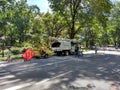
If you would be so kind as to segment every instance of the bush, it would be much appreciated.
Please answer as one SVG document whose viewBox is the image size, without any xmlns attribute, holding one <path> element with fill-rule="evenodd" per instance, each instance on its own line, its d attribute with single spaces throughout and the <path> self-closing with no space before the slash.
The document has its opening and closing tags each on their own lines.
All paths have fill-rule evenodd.
<svg viewBox="0 0 120 90">
<path fill-rule="evenodd" d="M 0 61 L 5 61 L 6 59 L 6 57 L 0 57 Z"/>
<path fill-rule="evenodd" d="M 20 53 L 20 51 L 18 50 L 12 50 L 12 53 L 15 54 L 15 55 Z"/>
<path fill-rule="evenodd" d="M 12 53 L 16 55 L 17 54 L 21 54 L 22 52 L 21 48 L 16 47 L 12 47 L 11 49 Z"/>
<path fill-rule="evenodd" d="M 16 56 L 12 57 L 15 61 L 16 60 L 22 59 L 22 56 L 20 55 L 14 55 Z"/>
</svg>

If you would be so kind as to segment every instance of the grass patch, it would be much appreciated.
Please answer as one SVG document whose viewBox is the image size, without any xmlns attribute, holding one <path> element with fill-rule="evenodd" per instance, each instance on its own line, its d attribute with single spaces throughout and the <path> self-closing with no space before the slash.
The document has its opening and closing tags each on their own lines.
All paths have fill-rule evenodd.
<svg viewBox="0 0 120 90">
<path fill-rule="evenodd" d="M 16 55 L 12 56 L 13 60 L 17 60 L 22 59 L 22 55 L 20 54 L 18 55 Z"/>
<path fill-rule="evenodd" d="M 13 55 L 12 58 L 13 60 L 17 60 L 22 59 L 22 55 L 20 54 L 16 55 Z M 7 56 L 2 57 L 1 55 L 0 57 L 0 61 L 6 61 L 7 57 Z"/>
<path fill-rule="evenodd" d="M 89 49 L 87 48 L 82 48 L 82 51 L 85 52 L 89 51 Z"/>
<path fill-rule="evenodd" d="M 6 57 L 0 57 L 0 61 L 5 61 L 6 59 Z"/>
</svg>

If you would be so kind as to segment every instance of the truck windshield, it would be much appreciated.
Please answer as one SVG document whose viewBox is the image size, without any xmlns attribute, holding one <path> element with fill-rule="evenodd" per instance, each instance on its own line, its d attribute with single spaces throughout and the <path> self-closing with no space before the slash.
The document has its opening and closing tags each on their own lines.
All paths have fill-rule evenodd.
<svg viewBox="0 0 120 90">
<path fill-rule="evenodd" d="M 52 44 L 52 47 L 59 47 L 60 45 L 60 43 L 58 42 L 56 42 Z"/>
</svg>

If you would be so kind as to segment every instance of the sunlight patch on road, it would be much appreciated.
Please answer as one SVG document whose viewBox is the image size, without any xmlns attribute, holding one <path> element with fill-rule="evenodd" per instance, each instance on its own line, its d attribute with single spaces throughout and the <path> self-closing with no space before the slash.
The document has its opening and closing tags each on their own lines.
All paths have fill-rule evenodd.
<svg viewBox="0 0 120 90">
<path fill-rule="evenodd" d="M 40 84 L 45 83 L 53 79 L 61 77 L 73 72 L 74 71 L 68 71 L 70 72 L 63 73 L 58 75 L 51 78 L 48 78 L 36 83 L 35 85 L 39 85 Z"/>
<path fill-rule="evenodd" d="M 120 52 L 114 51 L 104 51 L 98 50 L 98 53 L 105 54 L 116 55 L 120 55 Z"/>
<path fill-rule="evenodd" d="M 74 71 L 71 71 L 64 73 L 56 76 L 50 79 L 52 79 L 58 78 L 64 76 L 73 72 Z"/>
<path fill-rule="evenodd" d="M 99 80 L 95 79 L 97 80 L 89 78 L 83 78 L 85 79 L 81 78 L 77 78 L 75 81 L 71 82 L 71 85 L 75 87 L 79 87 L 77 88 L 82 87 L 88 87 L 88 85 L 89 85 L 93 86 L 94 90 L 109 90 L 111 86 L 111 84 L 114 82 L 110 81 L 106 81 L 101 79 L 102 80 Z"/>
<path fill-rule="evenodd" d="M 41 90 L 49 89 L 52 85 L 59 83 L 61 80 L 62 79 L 58 79 L 63 76 L 64 76 L 73 72 L 74 71 L 68 71 L 68 72 L 60 74 L 54 77 L 45 79 L 41 81 L 36 83 L 35 85 L 37 86 L 35 87 L 39 86 Z M 65 80 L 66 80 L 66 79 L 65 78 Z"/>
<path fill-rule="evenodd" d="M 21 80 L 19 79 L 15 79 L 17 80 L 13 80 L 0 83 L 0 85 L 3 85 L 11 83 L 15 83 Z"/>
<path fill-rule="evenodd" d="M 8 66 L 8 64 L 0 64 L 0 67 L 4 67 Z"/>
<path fill-rule="evenodd" d="M 15 75 L 5 75 L 7 76 L 0 77 L 0 81 L 2 79 L 10 79 L 15 77 Z"/>
<path fill-rule="evenodd" d="M 31 83 L 26 83 L 16 86 L 14 86 L 9 88 L 3 89 L 6 90 L 16 90 L 24 88 L 32 85 L 32 81 Z"/>
<path fill-rule="evenodd" d="M 52 81 L 50 80 L 44 80 L 40 82 L 43 82 L 39 84 L 38 87 L 36 86 L 38 88 L 40 88 L 35 90 L 37 90 L 41 89 L 39 90 L 47 90 L 48 89 L 53 85 L 58 83 L 62 80 L 58 79 L 53 80 Z"/>
</svg>

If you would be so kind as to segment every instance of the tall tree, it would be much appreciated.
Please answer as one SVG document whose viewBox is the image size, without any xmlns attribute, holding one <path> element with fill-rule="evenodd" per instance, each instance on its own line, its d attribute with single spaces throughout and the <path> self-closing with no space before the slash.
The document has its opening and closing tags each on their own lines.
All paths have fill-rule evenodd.
<svg viewBox="0 0 120 90">
<path fill-rule="evenodd" d="M 27 1 L 25 0 L 17 0 L 19 1 L 13 0 L 0 0 L 0 30 L 1 34 L 0 32 L 1 35 L 0 36 L 4 34 L 6 38 L 7 45 L 16 45 L 16 42 L 19 42 L 20 44 L 25 41 L 27 40 L 28 35 L 25 34 L 28 34 L 30 31 L 31 33 L 32 28 L 32 24 L 35 19 L 39 13 L 39 8 L 36 6 L 28 6 Z"/>
<path fill-rule="evenodd" d="M 85 18 L 83 17 L 86 17 L 84 15 L 88 14 L 88 13 L 92 15 L 93 16 L 97 17 L 99 20 L 99 21 L 103 22 L 106 15 L 108 14 L 111 7 L 111 2 L 108 0 L 93 0 L 95 1 L 91 0 L 47 0 L 50 2 L 50 6 L 53 10 L 53 11 L 57 12 L 63 17 L 67 24 L 69 28 L 69 34 L 70 38 L 74 38 L 78 30 L 80 30 L 80 26 L 75 27 L 77 26 L 75 25 L 79 22 L 77 21 L 80 21 L 80 18 L 85 19 L 84 21 L 88 21 L 87 20 L 87 18 Z"/>
<path fill-rule="evenodd" d="M 114 6 L 111 10 L 111 14 L 109 18 L 108 25 L 109 32 L 111 36 L 112 40 L 111 41 L 113 40 L 114 44 L 119 44 L 120 46 L 120 2 L 116 2 Z"/>
<path fill-rule="evenodd" d="M 65 22 L 58 13 L 54 13 L 52 14 L 48 12 L 47 13 L 43 15 L 42 19 L 44 24 L 44 28 L 47 35 L 49 36 L 56 37 L 60 37 L 61 33 L 64 31 L 66 26 Z"/>
<path fill-rule="evenodd" d="M 16 8 L 12 10 L 14 10 L 14 14 L 12 18 L 12 21 L 11 22 L 17 27 L 14 29 L 16 32 L 16 36 L 15 36 L 18 40 L 19 43 L 21 43 L 27 40 L 27 34 L 32 31 L 30 31 L 32 28 L 32 24 L 35 18 L 39 12 L 39 8 L 36 6 L 28 6 L 26 0 L 20 0 L 22 1 L 18 1 L 15 5 L 14 7 Z"/>
</svg>

